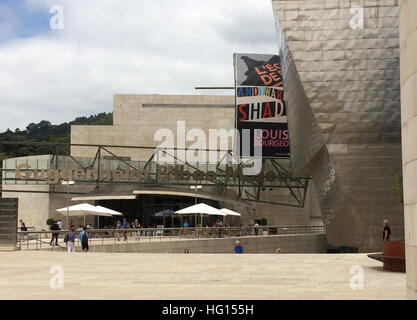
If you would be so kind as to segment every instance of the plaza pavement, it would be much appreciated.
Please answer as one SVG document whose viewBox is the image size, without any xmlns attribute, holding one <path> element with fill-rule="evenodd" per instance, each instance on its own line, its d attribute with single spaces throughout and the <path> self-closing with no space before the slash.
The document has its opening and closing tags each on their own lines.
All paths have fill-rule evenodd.
<svg viewBox="0 0 417 320">
<path fill-rule="evenodd" d="M 364 254 L 245 254 L 241 255 L 225 254 L 152 254 L 124 253 L 73 253 L 45 251 L 17 251 L 13 252 L 0 252 L 0 299 L 190 299 L 407 299 L 405 274 L 383 270 L 380 262 L 370 259 Z M 350 288 L 350 268 L 356 264 L 363 268 L 364 289 L 354 290 Z M 64 273 L 64 289 L 51 289 L 49 280 L 55 276 L 49 272 L 52 265 L 62 266 Z"/>
</svg>

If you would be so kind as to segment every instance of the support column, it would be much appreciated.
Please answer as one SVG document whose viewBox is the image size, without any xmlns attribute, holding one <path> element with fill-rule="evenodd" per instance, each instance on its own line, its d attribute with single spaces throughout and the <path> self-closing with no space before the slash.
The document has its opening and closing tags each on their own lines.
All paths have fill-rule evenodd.
<svg viewBox="0 0 417 320">
<path fill-rule="evenodd" d="M 400 0 L 400 44 L 401 78 L 401 97 L 402 137 L 403 171 L 404 203 L 405 232 L 406 252 L 406 266 L 408 293 L 408 297 L 417 299 L 417 137 L 417 40 L 417 1 L 413 0 Z"/>
</svg>

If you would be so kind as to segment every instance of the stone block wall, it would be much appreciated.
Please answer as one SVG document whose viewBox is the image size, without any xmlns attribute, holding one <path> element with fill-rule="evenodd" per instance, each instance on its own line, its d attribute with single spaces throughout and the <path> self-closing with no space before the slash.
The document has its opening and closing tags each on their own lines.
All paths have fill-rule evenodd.
<svg viewBox="0 0 417 320">
<path fill-rule="evenodd" d="M 417 182 L 417 79 L 417 1 L 411 0 L 400 0 L 400 32 L 401 66 L 402 130 L 404 191 L 405 219 L 406 263 L 407 277 L 407 284 L 413 297 L 417 299 Z"/>
<path fill-rule="evenodd" d="M 252 253 L 275 254 L 277 249 L 280 248 L 282 253 L 325 253 L 327 249 L 326 234 L 316 234 L 314 235 L 286 235 L 270 236 L 266 237 L 262 236 L 246 238 L 211 239 L 203 240 L 164 241 L 160 242 L 151 242 L 131 243 L 122 243 L 103 245 L 94 245 L 90 246 L 90 252 L 115 252 L 124 253 L 128 252 L 143 253 L 183 253 L 186 248 L 192 253 L 233 253 L 235 241 L 239 240 L 244 249 L 244 253 Z"/>
</svg>

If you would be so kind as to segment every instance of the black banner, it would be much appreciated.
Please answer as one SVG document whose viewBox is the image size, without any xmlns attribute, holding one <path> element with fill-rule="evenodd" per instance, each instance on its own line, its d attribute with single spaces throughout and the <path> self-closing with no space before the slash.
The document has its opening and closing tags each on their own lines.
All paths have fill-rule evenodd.
<svg viewBox="0 0 417 320">
<path fill-rule="evenodd" d="M 235 149 L 235 155 L 242 157 L 247 157 L 252 156 L 259 157 L 255 154 L 255 147 L 261 148 L 262 152 L 262 158 L 276 158 L 289 157 L 290 152 L 286 105 L 285 105 L 281 65 L 279 56 L 273 55 L 247 54 L 234 54 L 236 101 L 236 128 L 239 134 L 236 140 Z"/>
<path fill-rule="evenodd" d="M 109 310 L 123 310 L 123 316 L 157 320 L 188 320 L 208 320 L 225 319 L 248 320 L 262 320 L 274 318 L 278 315 L 297 318 L 310 317 L 315 310 L 320 310 L 320 318 L 327 319 L 334 319 L 335 313 L 341 310 L 348 318 L 357 317 L 358 312 L 369 317 L 382 317 L 395 318 L 398 314 L 398 310 L 413 312 L 416 306 L 416 301 L 392 301 L 382 300 L 376 301 L 372 300 L 360 301 L 308 300 L 224 300 L 147 300 L 124 300 L 106 300 L 96 301 L 68 300 L 64 301 L 50 300 L 29 300 L 0 301 L 0 306 L 4 310 L 16 310 L 16 308 L 24 308 L 33 312 L 43 312 L 47 310 L 51 313 L 61 312 L 69 308 L 82 312 L 85 317 L 89 318 L 108 317 Z M 71 316 L 61 315 L 64 319 Z M 377 299 L 370 295 L 369 299 Z"/>
</svg>

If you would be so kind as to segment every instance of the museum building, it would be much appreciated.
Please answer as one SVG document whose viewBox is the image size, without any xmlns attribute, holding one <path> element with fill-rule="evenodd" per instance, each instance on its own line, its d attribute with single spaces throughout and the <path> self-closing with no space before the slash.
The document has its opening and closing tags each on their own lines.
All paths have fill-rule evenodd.
<svg viewBox="0 0 417 320">
<path fill-rule="evenodd" d="M 234 96 L 216 96 L 194 95 L 185 96 L 167 95 L 123 95 L 115 94 L 114 98 L 113 125 L 71 126 L 71 156 L 47 155 L 15 158 L 4 160 L 3 197 L 19 197 L 19 215 L 28 225 L 40 230 L 48 228 L 45 223 L 48 218 L 66 219 L 55 210 L 66 206 L 68 195 L 72 204 L 84 202 L 105 206 L 123 213 L 129 220 L 137 218 L 145 226 L 154 226 L 163 222 L 155 213 L 167 210 L 176 211 L 197 202 L 204 202 L 220 208 L 226 207 L 242 214 L 240 219 L 232 221 L 234 225 L 247 225 L 266 218 L 270 225 L 321 225 L 320 209 L 314 195 L 314 187 L 298 186 L 299 181 L 287 182 L 271 164 L 264 164 L 264 182 L 253 185 L 252 181 L 246 181 L 238 164 L 233 165 L 231 160 L 232 138 L 223 134 L 234 128 Z M 210 137 L 210 132 L 217 131 L 213 141 L 213 135 L 202 148 L 207 160 L 199 163 L 190 159 L 190 152 L 196 148 L 193 144 L 193 129 Z M 174 137 L 174 148 L 164 151 L 170 155 L 170 163 L 161 162 L 156 151 L 162 140 L 156 141 L 159 131 L 165 139 L 171 132 Z M 166 226 L 180 226 L 179 218 L 166 220 Z M 294 198 L 288 186 L 294 183 L 300 197 Z M 61 180 L 73 180 L 76 184 L 69 186 L 60 184 Z M 288 159 L 280 159 L 279 166 L 288 166 Z M 97 218 L 88 217 L 87 222 L 97 225 Z M 100 218 L 102 225 L 113 222 L 105 218 Z M 259 192 L 259 198 L 251 197 L 252 191 Z M 74 218 L 74 223 L 81 223 L 81 219 Z M 216 146 L 216 139 L 218 148 L 209 148 L 209 144 Z M 194 185 L 202 187 L 195 191 Z M 186 157 L 181 157 L 182 151 Z"/>
<path fill-rule="evenodd" d="M 290 145 L 290 157 L 262 160 L 262 171 L 253 180 L 240 172 L 246 167 L 233 156 L 233 144 L 230 133 L 236 126 L 236 96 L 114 94 L 112 125 L 72 126 L 70 157 L 56 154 L 8 159 L 3 162 L 2 197 L 19 197 L 19 217 L 37 229 L 46 229 L 47 218 L 63 218 L 55 210 L 66 206 L 69 197 L 72 204 L 83 202 L 102 205 L 123 212 L 128 219 L 137 218 L 146 226 L 158 224 L 155 213 L 165 210 L 177 210 L 199 201 L 221 208 L 226 207 L 242 214 L 240 221 L 233 221 L 239 225 L 248 225 L 266 218 L 269 225 L 294 226 L 324 225 L 329 245 L 350 247 L 363 252 L 381 247 L 381 226 L 384 219 L 390 219 L 394 239 L 404 239 L 404 224 L 403 205 L 392 190 L 393 180 L 389 172 L 402 173 L 398 4 L 394 1 L 372 1 L 364 7 L 364 28 L 352 28 L 349 1 L 337 1 L 331 6 L 328 1 L 291 1 L 273 0 L 280 51 Z M 61 185 L 60 180 L 75 180 L 74 186 Z M 179 221 L 172 220 L 171 225 L 179 225 Z M 195 144 L 198 139 L 206 144 Z"/>
</svg>

